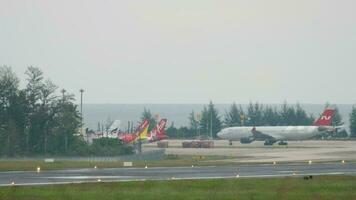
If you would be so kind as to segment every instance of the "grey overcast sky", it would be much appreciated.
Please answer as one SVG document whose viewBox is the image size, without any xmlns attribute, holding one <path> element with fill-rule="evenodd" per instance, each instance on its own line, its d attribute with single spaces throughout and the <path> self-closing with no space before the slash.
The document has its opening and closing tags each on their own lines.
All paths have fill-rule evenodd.
<svg viewBox="0 0 356 200">
<path fill-rule="evenodd" d="M 350 0 L 203 0 L 149 0 L 141 1 L 129 0 L 125 1 L 115 0 L 59 0 L 55 1 L 41 0 L 0 0 L 0 64 L 11 66 L 24 82 L 24 71 L 28 65 L 37 66 L 60 87 L 78 95 L 79 88 L 85 88 L 85 102 L 90 103 L 205 103 L 211 100 L 217 103 L 222 103 L 258 101 L 266 103 L 279 103 L 285 101 L 307 103 L 356 103 L 356 0 Z"/>
</svg>

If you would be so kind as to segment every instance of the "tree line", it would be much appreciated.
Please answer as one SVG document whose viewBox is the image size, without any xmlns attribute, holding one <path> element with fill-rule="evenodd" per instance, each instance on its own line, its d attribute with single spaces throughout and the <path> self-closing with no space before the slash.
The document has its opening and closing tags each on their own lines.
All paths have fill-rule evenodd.
<svg viewBox="0 0 356 200">
<path fill-rule="evenodd" d="M 101 147 L 102 142 L 98 141 L 96 145 L 89 146 L 84 142 L 83 137 L 78 133 L 81 126 L 80 114 L 76 105 L 74 95 L 68 93 L 63 89 L 58 93 L 58 87 L 50 80 L 45 78 L 42 71 L 38 68 L 32 66 L 28 67 L 25 73 L 26 77 L 26 87 L 21 89 L 19 86 L 19 79 L 9 66 L 0 66 L 0 156 L 11 156 L 56 155 L 80 155 L 95 154 L 103 150 L 96 150 Z M 131 150 L 116 151 L 126 153 Z M 104 144 L 110 144 L 113 142 L 107 142 Z M 115 143 L 114 146 L 118 147 L 119 145 Z"/>
<path fill-rule="evenodd" d="M 307 113 L 301 106 L 300 104 L 290 105 L 285 101 L 281 106 L 266 105 L 256 102 L 257 103 L 250 102 L 245 110 L 241 105 L 234 103 L 221 115 L 216 108 L 214 104 L 211 101 L 200 113 L 196 113 L 193 109 L 189 116 L 189 126 L 177 128 L 172 124 L 167 130 L 168 135 L 173 138 L 192 138 L 211 137 L 216 138 L 219 131 L 223 128 L 238 126 L 299 126 L 312 125 L 316 118 L 312 115 Z M 350 137 L 356 137 L 356 107 L 354 107 L 350 116 Z M 338 108 L 334 105 L 335 113 L 332 124 L 334 126 L 341 126 L 344 124 Z M 348 137 L 347 131 L 343 130 L 342 131 L 338 131 L 331 136 L 333 137 Z M 330 103 L 326 103 L 325 108 L 330 107 Z"/>
</svg>

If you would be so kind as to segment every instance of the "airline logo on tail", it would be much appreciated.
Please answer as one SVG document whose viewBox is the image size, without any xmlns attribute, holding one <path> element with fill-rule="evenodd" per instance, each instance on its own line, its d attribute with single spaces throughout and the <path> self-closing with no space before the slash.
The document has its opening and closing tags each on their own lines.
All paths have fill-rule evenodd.
<svg viewBox="0 0 356 200">
<path fill-rule="evenodd" d="M 149 140 L 153 141 L 160 140 L 167 138 L 167 136 L 165 134 L 165 128 L 167 121 L 167 119 L 162 119 L 155 127 L 155 128 L 151 131 Z"/>
<path fill-rule="evenodd" d="M 335 110 L 333 109 L 326 109 L 321 116 L 314 124 L 316 126 L 332 126 L 332 119 L 335 112 Z"/>
</svg>

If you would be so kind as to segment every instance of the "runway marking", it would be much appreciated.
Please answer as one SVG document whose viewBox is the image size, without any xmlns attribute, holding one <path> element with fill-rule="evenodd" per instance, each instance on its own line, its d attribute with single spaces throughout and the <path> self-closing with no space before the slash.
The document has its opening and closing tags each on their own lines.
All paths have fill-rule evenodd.
<svg viewBox="0 0 356 200">
<path fill-rule="evenodd" d="M 56 182 L 49 182 L 31 183 L 15 183 L 15 187 L 16 186 L 33 186 L 50 185 L 57 185 L 72 184 L 76 184 L 93 183 L 97 183 L 97 180 L 92 180 L 88 181 L 76 181 L 68 182 L 70 181 Z M 146 181 L 146 179 L 133 179 L 129 180 L 109 180 L 101 181 L 105 183 L 116 182 L 125 182 L 142 181 Z M 14 186 L 14 185 L 10 184 L 0 184 L 0 187 L 10 186 Z"/>
<path fill-rule="evenodd" d="M 71 169 L 53 170 L 46 170 L 41 172 L 41 173 L 52 172 L 87 172 L 104 170 L 108 171 L 109 170 L 140 170 L 145 168 L 143 167 L 122 167 L 118 168 L 96 168 L 98 169 L 91 168 L 75 169 Z M 4 174 L 21 173 L 36 173 L 35 169 L 34 171 L 4 171 L 0 172 L 0 174 Z M 193 168 L 190 166 L 183 166 L 179 167 L 169 167 L 169 169 L 180 169 Z M 193 167 L 198 169 L 201 168 L 215 168 L 218 166 L 195 166 Z M 163 169 L 167 169 L 167 167 L 151 167 L 147 170 Z M 228 166 L 226 167 L 230 167 L 232 166 Z"/>
<path fill-rule="evenodd" d="M 286 173 L 298 173 L 301 171 L 297 171 L 289 170 L 287 171 L 277 171 L 275 172 Z"/>
<path fill-rule="evenodd" d="M 127 178 L 136 177 L 134 176 L 106 176 L 96 175 L 98 176 L 92 175 L 94 176 L 60 176 L 50 177 L 52 176 L 44 177 L 37 177 L 35 178 L 50 179 L 99 179 L 97 178 L 104 179 L 108 179 Z"/>
</svg>

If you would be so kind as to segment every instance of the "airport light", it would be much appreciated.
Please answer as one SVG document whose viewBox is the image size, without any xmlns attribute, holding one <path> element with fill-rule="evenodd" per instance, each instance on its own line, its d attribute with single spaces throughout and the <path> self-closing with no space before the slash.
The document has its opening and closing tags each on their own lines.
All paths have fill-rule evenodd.
<svg viewBox="0 0 356 200">
<path fill-rule="evenodd" d="M 37 167 L 37 173 L 40 173 L 41 169 L 40 167 Z"/>
<path fill-rule="evenodd" d="M 238 174 L 237 173 L 236 178 L 239 178 L 241 176 Z"/>
<path fill-rule="evenodd" d="M 312 163 L 312 161 L 310 159 L 308 163 L 310 166 Z"/>
<path fill-rule="evenodd" d="M 15 185 L 15 182 L 13 181 L 12 180 L 11 185 Z"/>
<path fill-rule="evenodd" d="M 101 182 L 101 179 L 100 178 L 96 181 Z"/>
<path fill-rule="evenodd" d="M 149 168 L 147 167 L 149 166 L 145 165 L 145 169 Z"/>
<path fill-rule="evenodd" d="M 97 166 L 95 164 L 94 169 L 97 169 Z"/>
<path fill-rule="evenodd" d="M 293 172 L 293 176 L 297 175 L 295 174 L 297 173 Z"/>
<path fill-rule="evenodd" d="M 273 163 L 273 165 L 276 165 L 277 164 L 275 160 Z"/>
<path fill-rule="evenodd" d="M 194 165 L 192 165 L 192 168 L 194 168 Z"/>
<path fill-rule="evenodd" d="M 342 164 L 345 164 L 346 163 L 345 160 L 342 160 Z"/>
</svg>

